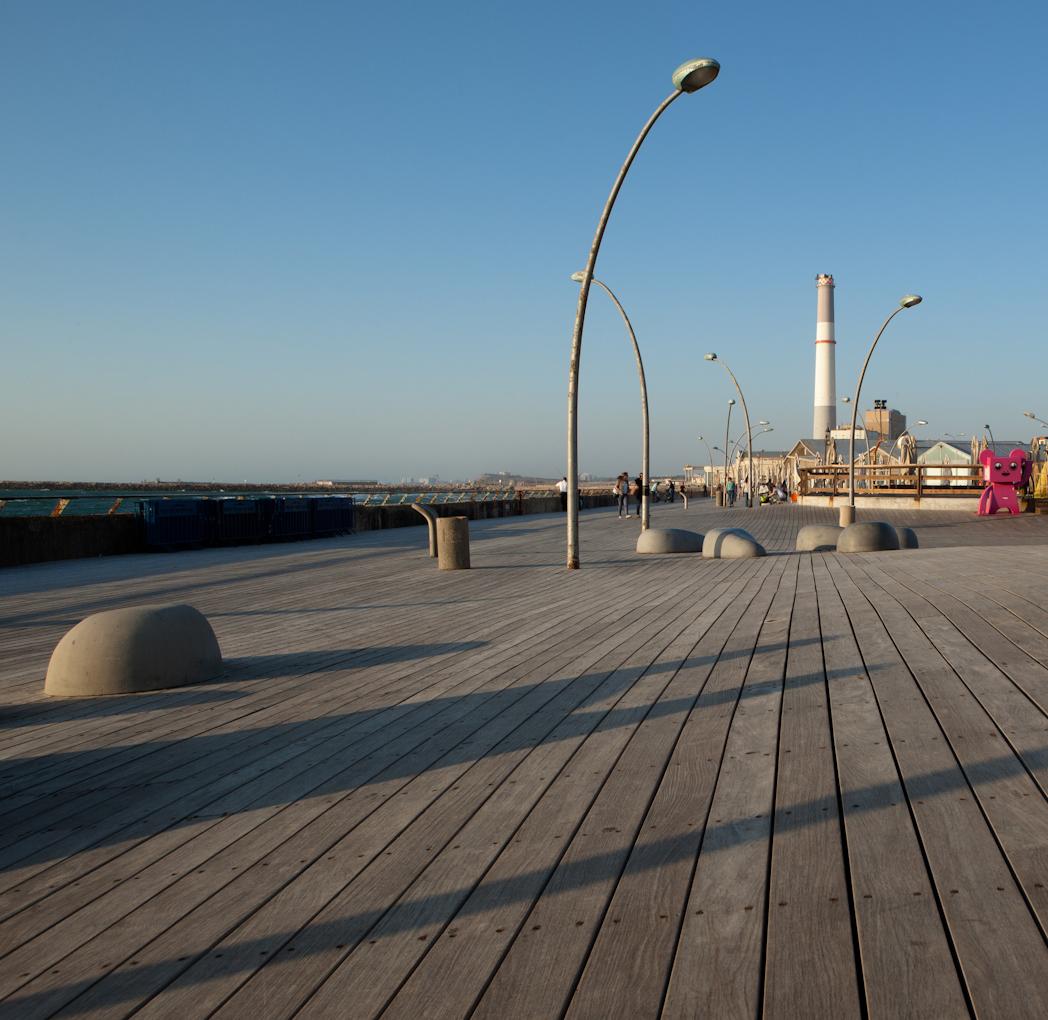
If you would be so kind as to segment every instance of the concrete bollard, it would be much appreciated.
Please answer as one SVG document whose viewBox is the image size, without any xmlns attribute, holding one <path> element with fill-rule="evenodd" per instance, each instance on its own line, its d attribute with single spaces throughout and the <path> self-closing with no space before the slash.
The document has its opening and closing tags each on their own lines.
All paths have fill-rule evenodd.
<svg viewBox="0 0 1048 1020">
<path fill-rule="evenodd" d="M 843 504 L 839 510 L 839 526 L 843 528 L 855 523 L 856 516 L 854 507 L 849 504 Z"/>
<path fill-rule="evenodd" d="M 438 566 L 442 570 L 470 569 L 470 563 L 468 518 L 462 516 L 438 518 L 437 525 Z"/>
</svg>

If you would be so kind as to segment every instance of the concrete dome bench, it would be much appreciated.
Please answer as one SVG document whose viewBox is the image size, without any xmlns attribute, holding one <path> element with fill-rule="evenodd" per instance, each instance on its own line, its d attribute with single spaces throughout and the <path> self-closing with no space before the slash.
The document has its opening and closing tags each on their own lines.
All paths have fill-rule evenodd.
<svg viewBox="0 0 1048 1020">
<path fill-rule="evenodd" d="M 83 697 L 129 694 L 187 685 L 212 678 L 222 671 L 222 658 L 217 638 L 205 617 L 192 606 L 177 604 L 133 607 L 101 612 L 87 617 L 65 634 L 52 653 L 45 681 L 45 694 L 56 697 Z"/>
<path fill-rule="evenodd" d="M 702 534 L 683 529 L 665 528 L 650 528 L 641 532 L 636 545 L 636 552 L 642 554 L 691 553 L 698 553 L 702 551 L 704 538 Z"/>
<path fill-rule="evenodd" d="M 825 525 L 813 524 L 801 527 L 796 538 L 796 551 L 833 551 L 837 549 L 838 541 L 843 529 L 835 525 Z"/>
<path fill-rule="evenodd" d="M 703 558 L 721 558 L 728 559 L 761 557 L 766 555 L 765 549 L 746 530 L 739 528 L 716 528 L 706 533 L 702 549 Z"/>
<path fill-rule="evenodd" d="M 884 522 L 863 522 L 850 524 L 844 528 L 838 540 L 837 551 L 843 553 L 858 553 L 899 550 L 900 546 L 899 536 L 895 527 Z"/>
</svg>

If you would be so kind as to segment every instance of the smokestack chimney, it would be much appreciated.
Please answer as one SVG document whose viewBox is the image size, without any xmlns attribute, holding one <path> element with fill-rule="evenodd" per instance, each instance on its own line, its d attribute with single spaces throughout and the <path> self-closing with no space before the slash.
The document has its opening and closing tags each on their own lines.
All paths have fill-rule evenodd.
<svg viewBox="0 0 1048 1020">
<path fill-rule="evenodd" d="M 817 298 L 817 315 L 815 371 L 813 438 L 822 439 L 828 430 L 836 428 L 835 362 L 834 279 L 830 274 L 820 274 L 816 276 Z"/>
</svg>

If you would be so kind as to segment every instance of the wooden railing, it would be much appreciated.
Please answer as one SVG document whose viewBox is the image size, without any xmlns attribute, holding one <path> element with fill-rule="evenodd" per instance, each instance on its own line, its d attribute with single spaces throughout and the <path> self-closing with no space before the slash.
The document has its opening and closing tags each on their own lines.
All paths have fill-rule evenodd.
<svg viewBox="0 0 1048 1020">
<path fill-rule="evenodd" d="M 872 495 L 912 495 L 919 498 L 923 495 L 970 497 L 981 491 L 984 486 L 982 467 L 975 465 L 924 464 L 912 465 L 857 465 L 855 467 L 855 494 Z M 800 468 L 799 495 L 841 495 L 849 492 L 849 468 L 847 464 Z"/>
</svg>

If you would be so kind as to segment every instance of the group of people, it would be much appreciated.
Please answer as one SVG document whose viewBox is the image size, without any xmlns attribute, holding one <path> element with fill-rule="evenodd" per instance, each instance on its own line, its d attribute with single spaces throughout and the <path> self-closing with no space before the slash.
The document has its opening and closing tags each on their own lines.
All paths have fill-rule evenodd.
<svg viewBox="0 0 1048 1020">
<path fill-rule="evenodd" d="M 774 484 L 765 478 L 759 483 L 757 491 L 760 503 L 779 502 L 786 503 L 789 499 L 789 492 L 785 481 L 780 481 Z M 729 477 L 725 485 L 725 500 L 728 506 L 734 506 L 738 493 L 738 487 L 734 479 Z M 749 500 L 748 489 L 746 495 L 747 503 Z"/>
<path fill-rule="evenodd" d="M 622 472 L 615 481 L 612 491 L 618 498 L 619 517 L 632 518 L 630 501 L 634 499 L 637 515 L 641 515 L 643 495 L 643 482 L 641 476 L 635 477 L 631 483 L 628 472 Z M 653 502 L 675 502 L 677 487 L 673 479 L 667 479 L 662 483 L 656 480 L 650 487 L 649 496 Z"/>
<path fill-rule="evenodd" d="M 619 518 L 629 518 L 635 515 L 631 511 L 631 501 L 635 502 L 636 516 L 640 516 L 642 511 L 643 483 L 641 476 L 636 476 L 631 482 L 628 472 L 622 472 L 616 479 L 611 491 L 618 499 Z M 657 480 L 650 485 L 649 496 L 653 502 L 674 502 L 679 491 L 683 497 L 686 493 L 682 484 L 679 489 L 673 479 L 668 478 L 661 483 Z M 566 511 L 568 483 L 566 476 L 558 482 L 556 487 L 559 493 L 562 511 Z M 734 500 L 734 489 L 732 489 L 732 500 Z M 729 484 L 734 486 L 734 482 L 729 480 Z"/>
</svg>

